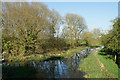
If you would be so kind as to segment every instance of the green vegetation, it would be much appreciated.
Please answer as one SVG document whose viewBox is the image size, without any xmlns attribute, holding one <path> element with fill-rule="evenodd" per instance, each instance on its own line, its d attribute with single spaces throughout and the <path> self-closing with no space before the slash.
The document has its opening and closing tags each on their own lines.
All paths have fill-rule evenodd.
<svg viewBox="0 0 120 80">
<path fill-rule="evenodd" d="M 115 18 L 117 19 L 113 20 L 113 27 L 108 33 L 108 34 L 103 35 L 101 38 L 102 44 L 104 45 L 106 54 L 111 54 L 115 56 L 115 61 L 119 66 L 119 62 L 120 48 L 120 19 L 119 18 Z"/>
<path fill-rule="evenodd" d="M 66 51 L 60 51 L 62 52 L 58 51 L 55 51 L 57 52 L 53 51 L 45 54 L 32 54 L 28 56 L 22 57 L 24 56 L 13 56 L 6 59 L 8 62 L 21 62 L 34 61 L 40 61 L 54 58 L 66 58 L 73 55 L 73 54 L 78 52 L 84 49 L 88 48 L 90 47 L 78 47 L 74 49 L 70 49 Z"/>
<path fill-rule="evenodd" d="M 87 42 L 85 43 L 89 46 L 100 46 L 101 45 L 100 42 L 100 37 L 98 37 L 102 35 L 102 34 L 99 29 L 97 29 L 95 28 L 94 30 L 90 32 L 88 31 L 83 31 L 83 34 L 82 32 L 81 37 L 82 41 Z"/>
<path fill-rule="evenodd" d="M 80 65 L 80 69 L 78 70 L 83 70 L 81 71 L 88 73 L 83 77 L 90 78 L 118 78 L 118 67 L 113 60 L 114 59 L 109 58 L 111 57 L 107 55 L 105 55 L 105 52 L 99 51 L 100 52 L 95 52 L 91 54 L 84 60 L 82 62 Z"/>
<path fill-rule="evenodd" d="M 109 55 L 104 55 L 105 53 L 104 52 L 98 52 L 98 57 L 104 65 L 106 69 L 108 70 L 108 72 L 113 74 L 113 77 L 115 77 L 118 78 L 118 67 L 117 64 L 115 64 L 115 62 L 113 61 L 112 56 Z M 104 56 L 103 55 L 104 55 Z"/>
</svg>

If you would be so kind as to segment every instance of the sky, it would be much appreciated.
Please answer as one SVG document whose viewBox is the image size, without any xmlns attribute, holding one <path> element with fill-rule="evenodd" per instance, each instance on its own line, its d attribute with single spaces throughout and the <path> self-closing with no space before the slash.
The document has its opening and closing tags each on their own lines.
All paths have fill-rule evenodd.
<svg viewBox="0 0 120 80">
<path fill-rule="evenodd" d="M 99 28 L 101 30 L 106 31 L 111 29 L 112 24 L 111 20 L 114 20 L 118 15 L 118 2 L 42 2 L 47 5 L 49 9 L 54 9 L 59 12 L 59 13 L 61 16 L 65 16 L 67 13 L 71 13 L 78 14 L 78 15 L 83 17 L 87 26 L 90 31 L 91 31 L 95 28 Z"/>
</svg>

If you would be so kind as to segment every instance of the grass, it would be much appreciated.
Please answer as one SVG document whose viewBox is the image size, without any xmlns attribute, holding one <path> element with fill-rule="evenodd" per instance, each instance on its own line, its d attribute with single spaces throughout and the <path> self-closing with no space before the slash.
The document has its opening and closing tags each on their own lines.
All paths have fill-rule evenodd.
<svg viewBox="0 0 120 80">
<path fill-rule="evenodd" d="M 54 52 L 53 50 L 53 52 L 51 51 L 50 53 L 42 54 L 32 54 L 28 56 L 19 56 L 21 55 L 17 56 L 13 56 L 6 59 L 5 60 L 9 62 L 20 62 L 33 61 L 40 61 L 49 59 L 53 58 L 57 58 L 56 59 L 61 57 L 62 59 L 62 57 L 66 58 L 74 54 L 75 53 L 76 53 L 84 49 L 88 48 L 90 47 L 87 47 L 83 46 L 85 47 L 81 46 L 83 47 L 79 47 L 72 49 L 70 49 L 66 51 L 60 51 L 62 52 L 58 51 Z M 53 54 L 54 53 L 56 54 Z"/>
<path fill-rule="evenodd" d="M 80 69 L 79 70 L 83 71 L 87 74 L 83 77 L 88 78 L 118 78 L 118 67 L 116 63 L 115 65 L 115 63 L 112 59 L 108 58 L 111 56 L 105 55 L 100 55 L 105 53 L 104 52 L 100 52 L 100 51 L 97 53 L 95 52 L 91 54 L 85 59 L 84 59 L 80 65 Z M 104 65 L 105 69 L 106 70 L 102 69 L 101 68 L 101 67 L 98 61 L 98 58 L 103 65 Z"/>
<path fill-rule="evenodd" d="M 118 67 L 116 63 L 115 65 L 115 61 L 111 58 L 113 56 L 106 55 L 102 56 L 104 55 L 101 55 L 101 53 L 106 54 L 103 52 L 98 52 L 98 57 L 104 65 L 108 71 L 108 72 L 113 74 L 113 77 L 118 78 Z"/>
</svg>

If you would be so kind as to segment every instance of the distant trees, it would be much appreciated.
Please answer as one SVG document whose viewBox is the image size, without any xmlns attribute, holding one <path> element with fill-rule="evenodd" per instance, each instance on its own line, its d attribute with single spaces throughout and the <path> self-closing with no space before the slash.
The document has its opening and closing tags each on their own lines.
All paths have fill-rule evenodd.
<svg viewBox="0 0 120 80">
<path fill-rule="evenodd" d="M 92 42 L 94 46 L 97 45 L 95 46 L 100 46 L 101 44 L 101 37 L 103 33 L 104 32 L 100 32 L 102 31 L 98 28 L 94 28 L 96 29 L 92 29 L 94 30 L 92 31 L 94 40 Z"/>
<path fill-rule="evenodd" d="M 74 14 L 66 14 L 65 18 L 64 22 L 65 20 L 65 25 L 63 30 L 63 34 L 61 34 L 65 36 L 65 37 L 69 42 L 72 47 L 77 46 L 77 42 L 80 38 L 80 35 L 83 30 L 86 29 L 85 22 L 84 24 L 84 20 L 81 16 Z"/>
<path fill-rule="evenodd" d="M 92 33 L 88 31 L 84 31 L 81 36 L 82 41 L 85 41 L 88 46 L 91 46 L 93 41 L 93 34 Z"/>
<path fill-rule="evenodd" d="M 102 42 L 106 49 L 107 51 L 109 49 L 113 51 L 113 53 L 115 56 L 115 61 L 118 65 L 118 56 L 120 53 L 120 18 L 117 18 L 113 20 L 113 26 L 112 30 L 109 31 L 108 34 L 102 36 Z"/>
<path fill-rule="evenodd" d="M 79 37 L 81 37 L 81 41 L 87 42 L 85 43 L 89 46 L 100 46 L 101 45 L 100 41 L 101 42 L 100 38 L 102 34 L 102 32 L 97 28 L 96 28 L 91 31 L 87 31 L 87 30 L 82 32 L 81 36 Z"/>
</svg>

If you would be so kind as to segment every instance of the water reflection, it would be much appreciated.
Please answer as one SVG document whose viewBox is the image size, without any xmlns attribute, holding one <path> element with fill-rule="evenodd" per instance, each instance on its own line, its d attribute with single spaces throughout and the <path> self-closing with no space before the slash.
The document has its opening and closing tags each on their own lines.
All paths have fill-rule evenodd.
<svg viewBox="0 0 120 80">
<path fill-rule="evenodd" d="M 73 56 L 69 57 L 66 59 L 60 58 L 62 59 L 58 59 L 54 60 L 56 59 L 43 61 L 38 62 L 32 61 L 34 62 L 30 62 L 23 64 L 25 63 L 15 63 L 10 65 L 9 63 L 4 63 L 2 64 L 8 66 L 12 66 L 16 67 L 25 66 L 25 65 L 29 67 L 34 67 L 34 68 L 37 72 L 34 74 L 35 78 L 84 78 L 82 77 L 86 74 L 84 72 L 78 71 L 79 65 L 82 59 L 83 59 L 88 56 L 88 54 L 92 53 L 94 50 L 95 49 L 87 49 L 83 50 L 78 53 L 74 53 Z"/>
</svg>

